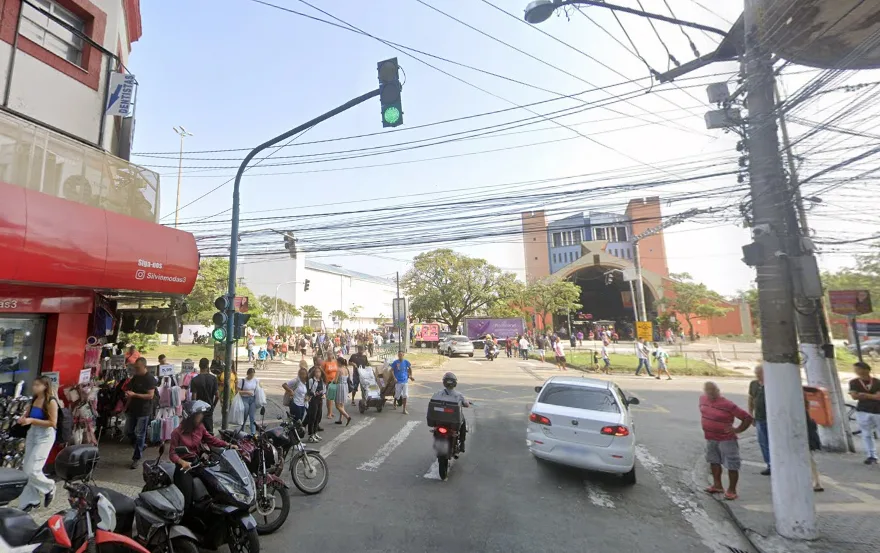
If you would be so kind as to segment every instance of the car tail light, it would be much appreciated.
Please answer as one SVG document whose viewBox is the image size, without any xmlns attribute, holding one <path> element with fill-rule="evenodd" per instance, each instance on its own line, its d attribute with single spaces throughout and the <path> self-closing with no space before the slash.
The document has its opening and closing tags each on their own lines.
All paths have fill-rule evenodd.
<svg viewBox="0 0 880 553">
<path fill-rule="evenodd" d="M 611 426 L 606 426 L 601 429 L 600 433 L 604 435 L 608 435 L 612 436 L 621 437 L 628 436 L 630 433 L 628 428 L 624 426 L 620 425 L 613 425 Z"/>
<path fill-rule="evenodd" d="M 535 413 L 530 413 L 529 420 L 534 423 L 544 425 L 551 426 L 551 422 L 550 419 L 542 415 Z"/>
<path fill-rule="evenodd" d="M 441 434 L 445 434 L 444 435 L 448 433 L 448 429 L 443 427 L 437 427 L 437 431 Z"/>
</svg>

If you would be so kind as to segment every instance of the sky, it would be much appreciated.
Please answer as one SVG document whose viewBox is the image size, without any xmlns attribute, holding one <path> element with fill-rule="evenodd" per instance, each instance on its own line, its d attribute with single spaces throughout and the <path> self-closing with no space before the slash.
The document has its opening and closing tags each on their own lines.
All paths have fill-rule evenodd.
<svg viewBox="0 0 880 553">
<path fill-rule="evenodd" d="M 306 229 L 323 213 L 411 204 L 412 208 L 361 227 L 352 216 L 339 216 L 334 238 L 351 250 L 308 254 L 314 259 L 377 275 L 405 272 L 412 256 L 432 246 L 386 245 L 366 253 L 353 250 L 403 228 L 416 235 L 423 217 L 424 232 L 444 234 L 431 210 L 416 207 L 435 200 L 509 197 L 511 207 L 537 190 L 529 209 L 545 209 L 551 219 L 580 211 L 622 211 L 629 198 L 659 194 L 665 217 L 691 208 L 728 207 L 666 230 L 667 253 L 671 272 L 686 272 L 725 295 L 748 288 L 755 274 L 739 260 L 749 236 L 737 211 L 746 192 L 712 193 L 736 186 L 736 175 L 658 185 L 638 190 L 602 192 L 625 172 L 631 182 L 654 182 L 737 169 L 736 133 L 706 129 L 703 116 L 710 108 L 703 86 L 716 80 L 737 87 L 735 62 L 719 63 L 698 71 L 686 79 L 648 91 L 649 79 L 602 90 L 594 89 L 648 76 L 647 65 L 661 72 L 672 66 L 666 49 L 681 63 L 694 57 L 689 41 L 705 54 L 718 42 L 713 35 L 660 22 L 653 28 L 645 19 L 595 8 L 560 13 L 536 27 L 521 22 L 525 0 L 310 0 L 313 5 L 375 36 L 425 53 L 401 52 L 386 43 L 251 0 L 180 0 L 142 3 L 143 36 L 135 45 L 128 65 L 139 81 L 136 138 L 132 160 L 161 173 L 161 222 L 174 224 L 179 138 L 171 128 L 181 125 L 194 135 L 186 138 L 179 227 L 199 235 L 228 235 L 228 210 L 232 201 L 231 177 L 245 152 L 189 153 L 253 147 L 377 86 L 376 62 L 397 55 L 405 77 L 402 99 L 405 124 L 389 133 L 381 127 L 378 99 L 373 99 L 315 127 L 246 174 L 241 183 L 243 228 L 270 228 L 255 217 L 290 217 L 274 224 Z M 604 102 L 613 102 L 540 124 L 541 129 L 456 141 L 407 151 L 335 161 L 330 158 L 282 158 L 397 144 Z M 811 224 L 818 236 L 839 240 L 864 236 L 876 226 L 870 213 L 844 228 L 841 215 L 864 209 L 864 191 L 849 183 L 830 203 L 817 204 Z M 641 0 L 646 10 L 725 29 L 740 14 L 742 3 L 707 0 Z M 522 275 L 524 262 L 520 238 L 507 235 L 449 242 L 448 246 Z M 824 134 L 804 139 L 803 170 L 808 174 L 852 155 L 822 148 Z M 862 91 L 830 93 L 798 109 L 804 120 L 822 120 Z M 819 261 L 826 270 L 848 265 L 863 243 L 853 246 L 828 246 Z M 782 73 L 782 90 L 793 95 L 819 73 L 790 65 Z M 300 0 L 272 0 L 276 6 L 331 20 Z M 879 80 L 874 72 L 852 72 L 825 87 Z M 491 214 L 461 207 L 461 213 L 489 221 Z M 591 174 L 590 184 L 565 181 L 562 177 Z M 455 118 L 463 120 L 421 129 L 415 127 Z M 811 127 L 790 126 L 795 140 Z M 504 113 L 471 119 L 465 116 L 499 110 Z M 560 98 L 590 89 L 580 100 Z M 314 244 L 331 239 L 315 230 Z M 380 133 L 346 141 L 339 137 Z M 561 183 L 552 190 L 540 181 Z M 849 127 L 867 124 L 864 116 Z M 516 107 L 551 100 L 532 108 Z M 636 0 L 619 2 L 637 8 Z M 454 21 L 429 5 L 461 20 Z"/>
</svg>

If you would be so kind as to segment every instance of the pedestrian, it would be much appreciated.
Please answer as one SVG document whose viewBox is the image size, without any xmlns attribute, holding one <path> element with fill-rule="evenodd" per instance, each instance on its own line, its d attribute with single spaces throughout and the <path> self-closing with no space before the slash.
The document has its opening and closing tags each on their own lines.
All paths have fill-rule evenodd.
<svg viewBox="0 0 880 553">
<path fill-rule="evenodd" d="M 301 422 L 305 421 L 307 405 L 306 401 L 308 381 L 308 362 L 301 359 L 297 377 L 281 385 L 289 399 L 289 411 L 293 417 Z M 287 403 L 287 398 L 283 401 Z"/>
<path fill-rule="evenodd" d="M 131 345 L 125 358 L 125 365 L 134 365 L 137 359 L 141 358 L 141 354 L 139 353 L 138 349 L 135 345 Z"/>
<path fill-rule="evenodd" d="M 849 390 L 851 398 L 857 401 L 856 410 L 856 420 L 860 429 L 863 442 L 867 457 L 863 463 L 869 465 L 878 464 L 878 454 L 874 438 L 874 431 L 880 432 L 880 380 L 872 377 L 870 365 L 860 361 L 854 364 L 854 370 L 857 377 L 849 382 Z"/>
<path fill-rule="evenodd" d="M 643 366 L 646 370 L 648 376 L 654 376 L 651 371 L 649 359 L 649 352 L 648 347 L 644 339 L 642 339 L 636 342 L 636 353 L 638 360 L 638 365 L 635 374 L 636 376 L 640 376 L 640 372 Z"/>
<path fill-rule="evenodd" d="M 818 469 L 813 453 L 813 451 L 821 450 L 821 441 L 819 436 L 817 423 L 813 420 L 810 414 L 810 406 L 809 399 L 804 395 L 805 404 L 808 440 L 811 468 L 811 472 L 813 488 L 814 492 L 823 492 L 824 488 L 821 485 Z"/>
<path fill-rule="evenodd" d="M 299 350 L 301 354 L 301 359 L 304 359 L 306 354 L 307 348 L 307 342 L 304 336 L 300 336 L 298 343 Z"/>
<path fill-rule="evenodd" d="M 245 416 L 242 424 L 250 419 L 250 433 L 255 435 L 256 429 L 256 422 L 255 420 L 257 408 L 256 401 L 256 389 L 259 385 L 259 381 L 255 376 L 255 372 L 254 368 L 247 368 L 246 377 L 239 382 L 238 388 L 238 392 L 245 406 Z"/>
<path fill-rule="evenodd" d="M 348 364 L 345 359 L 341 357 L 337 359 L 337 366 L 338 368 L 335 383 L 336 388 L 335 393 L 335 403 L 339 418 L 335 423 L 341 425 L 343 417 L 346 419 L 346 427 L 351 423 L 351 417 L 345 409 L 345 403 L 348 397 L 348 383 L 350 380 L 350 374 Z M 358 349 L 362 349 L 359 345 Z"/>
<path fill-rule="evenodd" d="M 554 346 L 555 359 L 557 366 L 560 370 L 567 370 L 566 363 L 566 359 L 561 339 L 556 338 Z"/>
<path fill-rule="evenodd" d="M 766 411 L 764 381 L 764 373 L 763 366 L 759 364 L 754 369 L 755 379 L 750 382 L 748 394 L 748 410 L 754 421 L 757 433 L 757 439 L 766 467 L 760 474 L 768 477 L 771 473 L 770 454 Z"/>
<path fill-rule="evenodd" d="M 395 410 L 397 401 L 401 401 L 404 415 L 408 414 L 407 406 L 408 394 L 408 382 L 414 379 L 412 375 L 412 370 L 411 363 L 404 358 L 405 354 L 403 351 L 398 351 L 398 359 L 393 362 L 391 366 L 396 382 L 395 387 L 395 403 L 393 407 Z"/>
<path fill-rule="evenodd" d="M 326 401 L 327 413 L 326 418 L 333 419 L 333 414 L 332 407 L 336 400 L 336 389 L 335 382 L 337 377 L 338 369 L 337 361 L 334 361 L 335 357 L 328 357 L 326 361 L 322 364 L 322 368 L 324 376 L 324 380 L 326 392 Z"/>
<path fill-rule="evenodd" d="M 139 465 L 145 448 L 147 430 L 152 412 L 152 402 L 158 383 L 153 375 L 148 374 L 146 359 L 139 356 L 135 362 L 134 374 L 128 381 L 125 391 L 125 396 L 127 401 L 125 434 L 133 441 L 134 449 L 130 469 L 136 469 Z"/>
<path fill-rule="evenodd" d="M 520 355 L 523 360 L 528 360 L 528 354 L 529 342 L 525 335 L 521 335 L 519 341 L 519 349 Z"/>
<path fill-rule="evenodd" d="M 254 339 L 253 335 L 248 335 L 246 346 L 247 350 L 248 358 L 248 362 L 255 362 L 255 354 L 254 350 L 256 346 L 256 343 Z"/>
<path fill-rule="evenodd" d="M 167 364 L 167 358 L 165 354 L 160 354 L 157 359 L 158 361 L 158 365 L 163 365 Z"/>
<path fill-rule="evenodd" d="M 319 425 L 322 415 L 322 410 L 326 390 L 324 382 L 324 374 L 321 365 L 317 364 L 313 368 L 310 376 L 308 380 L 307 390 L 307 396 L 308 404 L 306 418 L 308 441 L 312 443 L 318 443 L 322 438 L 317 434 L 321 429 Z"/>
<path fill-rule="evenodd" d="M 577 338 L 578 346 L 582 348 L 582 344 L 584 336 L 584 335 L 582 331 L 578 331 L 577 334 Z M 592 335 L 592 330 L 591 333 Z"/>
<path fill-rule="evenodd" d="M 513 338 L 509 336 L 508 336 L 505 343 L 506 354 L 507 358 L 511 358 L 513 353 L 514 345 Z"/>
<path fill-rule="evenodd" d="M 54 393 L 52 381 L 46 376 L 40 376 L 34 380 L 31 386 L 32 398 L 29 412 L 18 419 L 17 424 L 28 428 L 25 443 L 24 455 L 21 467 L 28 480 L 19 498 L 19 508 L 27 512 L 39 507 L 42 502 L 47 509 L 52 501 L 55 491 L 55 482 L 43 474 L 43 468 L 55 442 L 59 405 Z"/>
<path fill-rule="evenodd" d="M 548 341 L 544 335 L 539 335 L 536 341 L 537 348 L 537 352 L 539 356 L 542 363 L 546 362 L 545 361 L 546 350 L 548 345 Z"/>
<path fill-rule="evenodd" d="M 355 397 L 360 385 L 360 377 L 359 368 L 363 367 L 365 368 L 370 366 L 368 357 L 365 355 L 363 346 L 358 346 L 356 353 L 351 356 L 348 363 L 351 374 L 349 388 L 351 396 L 351 405 L 354 406 L 356 404 Z"/>
<path fill-rule="evenodd" d="M 266 349 L 268 356 L 269 360 L 274 361 L 275 355 L 275 342 L 273 336 L 267 336 Z"/>
<path fill-rule="evenodd" d="M 737 486 L 741 461 L 737 436 L 749 427 L 752 421 L 751 415 L 721 395 L 721 391 L 715 383 L 710 381 L 704 384 L 704 392 L 699 401 L 702 428 L 706 442 L 706 460 L 710 465 L 714 484 L 704 490 L 708 493 L 723 493 L 726 500 L 738 499 Z M 728 469 L 729 485 L 726 491 L 724 490 L 722 480 L 722 467 Z M 740 424 L 734 428 L 733 424 L 735 419 L 741 420 Z"/>
<path fill-rule="evenodd" d="M 607 348 L 607 344 L 603 341 L 601 348 L 601 355 L 604 365 L 601 371 L 607 374 L 611 374 L 611 366 L 610 357 Z"/>
<path fill-rule="evenodd" d="M 669 355 L 657 342 L 654 342 L 654 350 L 653 355 L 657 362 L 657 374 L 656 379 L 661 379 L 661 373 L 665 372 L 667 376 L 667 381 L 672 379 L 668 369 Z"/>
<path fill-rule="evenodd" d="M 288 340 L 282 339 L 280 346 L 280 358 L 282 361 L 286 361 L 289 348 L 289 345 L 287 341 Z"/>
<path fill-rule="evenodd" d="M 201 358 L 199 362 L 199 374 L 194 377 L 190 383 L 190 389 L 193 402 L 197 400 L 203 401 L 210 405 L 210 409 L 205 412 L 203 422 L 206 429 L 209 433 L 213 433 L 213 416 L 214 410 L 219 401 L 219 383 L 217 377 L 210 373 L 209 368 L 209 360 L 206 358 Z"/>
</svg>

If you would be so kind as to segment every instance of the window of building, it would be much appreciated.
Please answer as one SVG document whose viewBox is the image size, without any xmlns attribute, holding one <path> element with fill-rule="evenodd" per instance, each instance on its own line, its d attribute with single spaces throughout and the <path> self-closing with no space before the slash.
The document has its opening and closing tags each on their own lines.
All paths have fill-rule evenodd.
<svg viewBox="0 0 880 553">
<path fill-rule="evenodd" d="M 553 262 L 556 263 L 557 263 L 557 254 L 555 253 L 553 253 Z"/>
<path fill-rule="evenodd" d="M 606 229 L 604 228 L 594 228 L 594 232 L 595 240 L 606 240 Z"/>
<path fill-rule="evenodd" d="M 76 65 L 82 66 L 83 40 L 75 33 L 39 11 L 29 4 L 22 3 L 20 33 L 37 44 L 64 59 Z M 81 33 L 85 32 L 85 23 L 70 11 L 62 7 L 53 0 L 31 0 L 32 2 Z"/>
<path fill-rule="evenodd" d="M 573 240 L 573 244 L 577 245 L 581 243 L 581 231 L 579 230 L 574 230 L 576 231 L 572 231 Z"/>
<path fill-rule="evenodd" d="M 562 244 L 562 233 L 552 233 L 552 243 L 553 247 L 560 247 Z"/>
<path fill-rule="evenodd" d="M 626 242 L 628 238 L 627 234 L 627 230 L 626 227 L 622 226 L 620 227 L 616 227 L 616 237 L 618 242 Z"/>
</svg>

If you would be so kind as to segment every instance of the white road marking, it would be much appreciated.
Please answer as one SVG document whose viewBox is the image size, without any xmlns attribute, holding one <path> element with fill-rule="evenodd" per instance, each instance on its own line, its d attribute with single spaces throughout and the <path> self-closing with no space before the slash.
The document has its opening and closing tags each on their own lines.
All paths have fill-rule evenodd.
<svg viewBox="0 0 880 553">
<path fill-rule="evenodd" d="M 436 458 L 428 470 L 423 476 L 425 479 L 441 480 L 439 473 L 439 462 Z M 449 462 L 447 471 L 451 471 L 452 468 L 455 462 L 455 459 L 449 459 Z"/>
<path fill-rule="evenodd" d="M 422 421 L 408 421 L 403 428 L 381 447 L 373 457 L 368 461 L 359 466 L 357 469 L 367 471 L 376 472 L 381 465 L 396 448 L 399 447 Z"/>
<path fill-rule="evenodd" d="M 740 543 L 742 539 L 738 531 L 729 522 L 712 519 L 703 507 L 693 497 L 692 493 L 676 488 L 669 484 L 669 477 L 663 474 L 662 470 L 663 464 L 649 452 L 645 446 L 640 444 L 635 446 L 635 453 L 638 460 L 657 480 L 661 489 L 681 511 L 682 515 L 694 529 L 705 545 L 714 553 L 730 553 L 725 543 L 734 544 Z"/>
<path fill-rule="evenodd" d="M 612 496 L 602 489 L 597 485 L 587 481 L 584 482 L 584 483 L 587 496 L 591 503 L 599 507 L 614 509 L 615 505 Z"/>
<path fill-rule="evenodd" d="M 326 458 L 328 457 L 339 447 L 358 432 L 371 424 L 377 419 L 371 417 L 369 418 L 364 418 L 354 425 L 346 429 L 332 440 L 323 445 L 320 449 L 321 455 Z"/>
<path fill-rule="evenodd" d="M 474 364 L 479 365 L 483 364 L 478 361 L 469 360 L 468 362 Z"/>
</svg>

